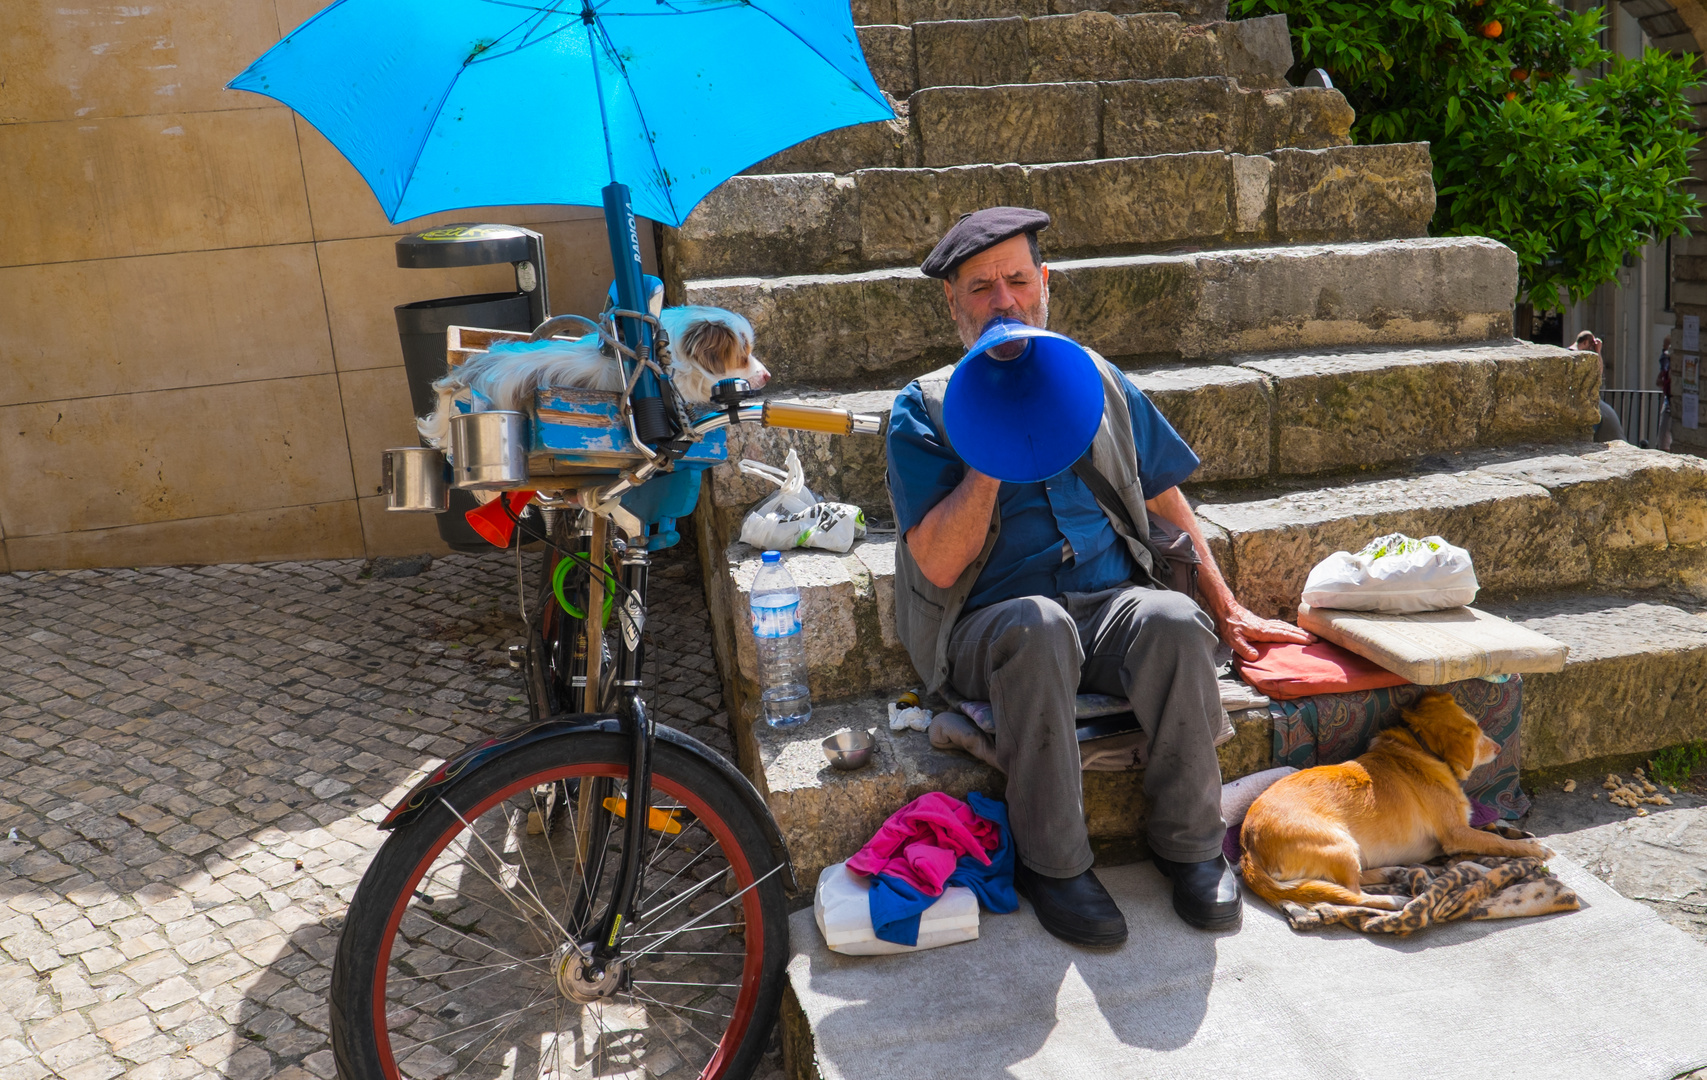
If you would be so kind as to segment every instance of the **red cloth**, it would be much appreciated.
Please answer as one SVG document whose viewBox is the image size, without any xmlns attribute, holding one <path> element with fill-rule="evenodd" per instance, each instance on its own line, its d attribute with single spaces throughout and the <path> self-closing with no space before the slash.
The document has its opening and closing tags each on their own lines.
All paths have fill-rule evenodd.
<svg viewBox="0 0 1707 1080">
<path fill-rule="evenodd" d="M 1407 680 L 1369 660 L 1327 641 L 1318 641 L 1308 645 L 1288 643 L 1260 643 L 1255 646 L 1260 652 L 1257 661 L 1240 661 L 1240 675 L 1247 683 L 1271 698 L 1287 700 L 1321 694 L 1355 692 L 1405 685 Z"/>
<path fill-rule="evenodd" d="M 928 896 L 940 896 L 961 855 L 971 855 L 986 866 L 991 862 L 989 853 L 1001 845 L 1001 831 L 997 824 L 976 814 L 966 803 L 937 791 L 916 798 L 891 816 L 865 846 L 846 863 L 850 870 L 867 875 L 883 874 L 900 878 Z"/>
</svg>

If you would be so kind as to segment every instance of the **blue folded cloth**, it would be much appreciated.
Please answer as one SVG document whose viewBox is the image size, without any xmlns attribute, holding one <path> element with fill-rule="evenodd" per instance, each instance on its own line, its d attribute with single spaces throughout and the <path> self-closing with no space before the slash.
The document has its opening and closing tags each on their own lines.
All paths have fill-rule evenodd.
<svg viewBox="0 0 1707 1080">
<path fill-rule="evenodd" d="M 990 855 L 990 864 L 986 866 L 971 856 L 961 856 L 947 881 L 946 886 L 961 886 L 971 889 L 984 907 L 994 913 L 1008 913 L 1017 910 L 1018 900 L 1013 881 L 1015 857 L 1005 804 L 974 792 L 968 795 L 967 802 L 975 813 L 997 825 L 1001 843 Z M 875 934 L 881 940 L 908 946 L 917 945 L 921 914 L 939 898 L 925 894 L 897 876 L 879 874 L 871 878 L 869 897 L 870 911 Z"/>
</svg>

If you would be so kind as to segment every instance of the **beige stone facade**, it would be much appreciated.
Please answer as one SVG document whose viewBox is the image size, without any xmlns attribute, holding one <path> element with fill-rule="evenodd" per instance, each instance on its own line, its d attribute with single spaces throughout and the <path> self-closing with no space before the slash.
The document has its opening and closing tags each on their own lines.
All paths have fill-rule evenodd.
<svg viewBox="0 0 1707 1080">
<path fill-rule="evenodd" d="M 325 0 L 160 0 L 134 5 L 5 0 L 0 24 L 0 570 L 344 557 L 438 550 L 432 518 L 384 513 L 378 493 L 380 449 L 415 441 L 392 306 L 420 299 L 514 288 L 509 265 L 438 271 L 397 269 L 392 244 L 397 235 L 445 221 L 489 220 L 529 225 L 545 234 L 554 311 L 596 311 L 609 278 L 609 258 L 597 210 L 556 206 L 470 209 L 392 226 L 359 176 L 315 130 L 270 99 L 223 89 L 225 83 Z"/>
</svg>

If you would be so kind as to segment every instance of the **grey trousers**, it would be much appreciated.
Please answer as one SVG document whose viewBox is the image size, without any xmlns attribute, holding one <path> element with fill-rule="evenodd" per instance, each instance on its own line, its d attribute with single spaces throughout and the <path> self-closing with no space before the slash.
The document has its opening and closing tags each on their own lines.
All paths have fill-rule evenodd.
<svg viewBox="0 0 1707 1080">
<path fill-rule="evenodd" d="M 997 759 L 1006 773 L 1009 816 L 1018 858 L 1040 875 L 1069 878 L 1089 869 L 1093 861 L 1084 816 L 1079 753 L 1075 735 L 1074 696 L 1080 691 L 1128 697 L 1149 742 L 1144 787 L 1149 809 L 1147 839 L 1153 852 L 1176 862 L 1202 861 L 1220 854 L 1225 828 L 1220 812 L 1220 775 L 1214 740 L 1221 714 L 1213 657 L 1217 640 L 1211 619 L 1189 598 L 1177 592 L 1128 586 L 1096 593 L 1016 598 L 966 614 L 954 625 L 948 653 L 950 683 L 967 698 L 992 702 Z"/>
</svg>

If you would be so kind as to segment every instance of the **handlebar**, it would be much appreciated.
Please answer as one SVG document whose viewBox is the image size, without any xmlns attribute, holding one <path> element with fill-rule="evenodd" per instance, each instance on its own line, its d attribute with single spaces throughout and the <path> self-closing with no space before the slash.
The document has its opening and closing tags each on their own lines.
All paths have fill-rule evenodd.
<svg viewBox="0 0 1707 1080">
<path fill-rule="evenodd" d="M 856 413 L 843 409 L 794 403 L 768 401 L 761 403 L 744 403 L 726 410 L 708 413 L 693 423 L 692 430 L 698 438 L 736 423 L 756 423 L 762 426 L 840 435 L 877 435 L 883 432 L 882 419 L 877 415 Z M 661 458 L 644 463 L 603 487 L 582 489 L 579 501 L 584 507 L 598 507 L 617 499 L 630 490 L 643 484 L 660 470 Z"/>
</svg>

